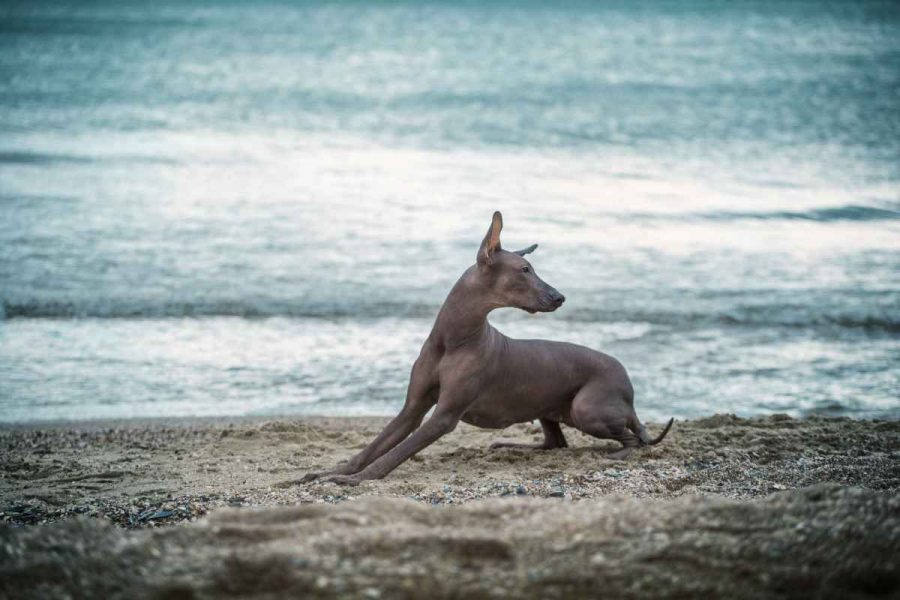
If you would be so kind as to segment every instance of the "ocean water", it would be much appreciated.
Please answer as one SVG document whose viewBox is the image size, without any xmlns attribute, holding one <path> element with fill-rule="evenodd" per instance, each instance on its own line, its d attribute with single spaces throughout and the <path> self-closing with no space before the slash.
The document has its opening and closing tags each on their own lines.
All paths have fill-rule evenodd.
<svg viewBox="0 0 900 600">
<path fill-rule="evenodd" d="M 506 247 L 541 244 L 531 258 L 539 274 L 569 298 L 557 313 L 531 316 L 511 309 L 493 313 L 492 322 L 512 337 L 543 337 L 586 344 L 619 357 L 632 374 L 638 413 L 647 420 L 725 412 L 900 418 L 900 9 L 895 2 L 747 2 L 221 2 L 4 2 L 0 7 L 0 421 L 197 415 L 390 414 L 402 405 L 409 369 L 447 291 L 473 258 L 494 209 L 504 211 Z"/>
</svg>

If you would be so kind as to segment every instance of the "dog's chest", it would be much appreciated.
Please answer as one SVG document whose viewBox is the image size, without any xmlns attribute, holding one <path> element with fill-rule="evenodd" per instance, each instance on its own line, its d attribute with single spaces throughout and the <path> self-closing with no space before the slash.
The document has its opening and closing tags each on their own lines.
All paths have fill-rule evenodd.
<svg viewBox="0 0 900 600">
<path fill-rule="evenodd" d="M 487 406 L 480 405 L 476 403 L 468 409 L 460 419 L 464 422 L 479 427 L 491 429 L 502 429 L 517 422 L 499 413 Z"/>
<path fill-rule="evenodd" d="M 479 427 L 497 429 L 504 428 L 519 422 L 531 421 L 536 418 L 541 409 L 532 402 L 525 396 L 516 393 L 511 390 L 504 392 L 500 390 L 491 390 L 481 394 L 469 407 L 463 415 L 462 421 Z"/>
</svg>

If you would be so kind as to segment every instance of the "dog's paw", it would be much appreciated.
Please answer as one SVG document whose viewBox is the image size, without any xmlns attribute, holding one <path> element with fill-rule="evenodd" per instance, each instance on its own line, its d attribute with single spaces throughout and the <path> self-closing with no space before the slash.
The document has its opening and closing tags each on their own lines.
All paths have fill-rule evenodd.
<svg viewBox="0 0 900 600">
<path fill-rule="evenodd" d="M 322 478 L 322 482 L 328 482 L 348 486 L 358 486 L 362 479 L 354 475 L 348 475 L 334 474 Z"/>
<path fill-rule="evenodd" d="M 298 483 L 307 483 L 327 476 L 331 472 L 325 471 L 327 472 L 310 472 L 306 474 L 298 480 Z"/>
<path fill-rule="evenodd" d="M 547 449 L 543 444 L 531 444 L 507 442 L 497 441 L 499 442 L 494 442 L 487 448 L 492 451 L 499 449 L 514 449 L 537 450 Z"/>
</svg>

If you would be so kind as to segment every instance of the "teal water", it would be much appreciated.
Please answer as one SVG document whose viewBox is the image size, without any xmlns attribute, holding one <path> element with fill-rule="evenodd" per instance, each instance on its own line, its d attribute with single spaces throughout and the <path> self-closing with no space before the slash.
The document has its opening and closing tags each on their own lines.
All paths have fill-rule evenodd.
<svg viewBox="0 0 900 600">
<path fill-rule="evenodd" d="M 509 335 L 570 340 L 615 354 L 631 371 L 642 418 L 687 417 L 719 412 L 900 417 L 900 8 L 890 2 L 660 2 L 558 3 L 118 2 L 2 3 L 0 22 L 0 421 L 110 417 L 242 414 L 387 414 L 400 408 L 410 366 L 444 295 L 473 258 L 493 209 L 504 211 L 508 246 L 541 245 L 532 261 L 543 277 L 568 297 L 565 308 L 549 316 L 499 311 L 494 322 Z"/>
</svg>

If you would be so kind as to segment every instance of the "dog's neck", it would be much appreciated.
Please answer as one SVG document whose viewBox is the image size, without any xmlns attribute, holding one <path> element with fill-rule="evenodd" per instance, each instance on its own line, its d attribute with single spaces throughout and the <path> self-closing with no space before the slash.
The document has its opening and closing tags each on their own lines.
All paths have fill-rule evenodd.
<svg viewBox="0 0 900 600">
<path fill-rule="evenodd" d="M 479 339 L 488 331 L 487 315 L 498 305 L 489 298 L 489 294 L 477 281 L 476 265 L 463 274 L 450 291 L 437 316 L 430 338 L 448 348 L 454 348 Z"/>
</svg>

